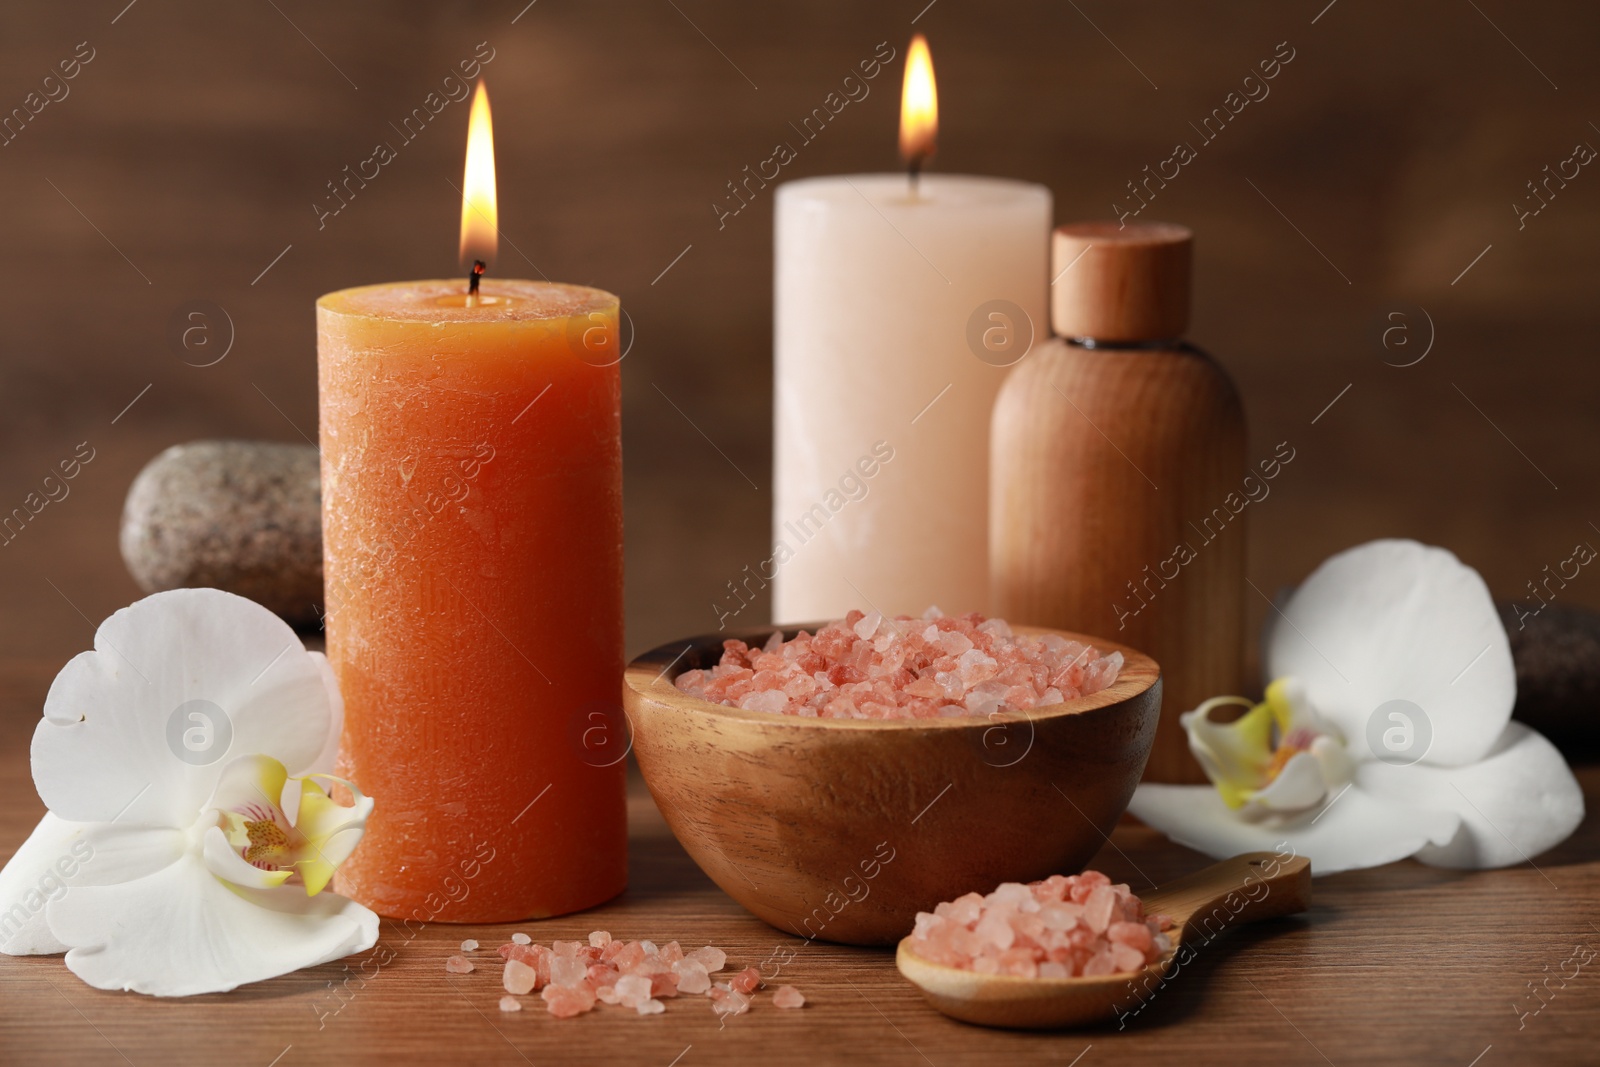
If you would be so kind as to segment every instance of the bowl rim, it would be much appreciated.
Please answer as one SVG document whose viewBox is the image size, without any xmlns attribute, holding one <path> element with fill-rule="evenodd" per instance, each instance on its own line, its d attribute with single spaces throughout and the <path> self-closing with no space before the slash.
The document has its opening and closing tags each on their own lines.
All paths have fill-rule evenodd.
<svg viewBox="0 0 1600 1067">
<path fill-rule="evenodd" d="M 1051 627 L 1011 624 L 1012 632 L 1029 635 L 1054 634 L 1095 647 L 1100 653 L 1121 652 L 1125 661 L 1116 681 L 1104 690 L 1055 705 L 995 713 L 989 716 L 955 716 L 944 718 L 843 719 L 812 717 L 755 711 L 709 702 L 676 689 L 675 678 L 687 668 L 676 667 L 684 654 L 697 647 L 716 648 L 727 640 L 769 637 L 774 630 L 782 631 L 787 641 L 802 629 L 812 633 L 824 623 L 804 622 L 724 631 L 681 639 L 656 647 L 630 660 L 624 671 L 625 696 L 635 700 L 652 700 L 679 712 L 779 728 L 854 730 L 937 730 L 988 729 L 1001 724 L 1045 721 L 1125 705 L 1148 692 L 1163 679 L 1159 664 L 1147 654 L 1115 641 Z"/>
</svg>

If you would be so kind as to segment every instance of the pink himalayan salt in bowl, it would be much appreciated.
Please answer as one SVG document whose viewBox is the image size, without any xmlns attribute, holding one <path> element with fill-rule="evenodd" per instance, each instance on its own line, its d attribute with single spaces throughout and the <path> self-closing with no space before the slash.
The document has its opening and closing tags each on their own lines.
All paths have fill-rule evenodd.
<svg viewBox="0 0 1600 1067">
<path fill-rule="evenodd" d="M 920 912 L 908 944 L 911 951 L 928 962 L 984 974 L 1001 974 L 1030 978 L 1064 978 L 1136 973 L 1161 959 L 1173 946 L 1164 931 L 1171 923 L 1146 917 L 1141 900 L 1124 884 L 1113 884 L 1104 873 L 1089 871 L 1073 876 L 1056 875 L 1030 884 L 1004 883 L 986 896 L 974 892 L 938 905 L 932 913 Z"/>
<path fill-rule="evenodd" d="M 687 670 L 675 680 L 680 691 L 712 703 L 749 710 L 806 717 L 876 719 L 984 716 L 1061 704 L 1106 689 L 1115 682 L 1124 660 L 1118 651 L 1104 656 L 1094 647 L 1053 633 L 1015 634 L 1005 620 L 974 613 L 950 617 L 932 607 L 919 619 L 856 610 L 812 633 L 802 630 L 787 641 L 778 630 L 758 650 L 735 638 L 724 642 L 720 663 L 708 670 Z"/>
<path fill-rule="evenodd" d="M 673 684 L 683 672 L 713 670 L 730 638 L 758 647 L 771 638 L 771 628 L 696 636 L 667 643 L 636 658 L 624 673 L 623 697 L 636 758 L 656 805 L 684 849 L 718 886 L 758 917 L 791 935 L 849 944 L 894 944 L 910 933 L 917 914 L 980 886 L 1032 881 L 1083 869 L 1124 811 L 1151 751 L 1161 703 L 1160 667 L 1136 649 L 1096 636 L 1013 625 L 1016 635 L 1052 635 L 1123 659 L 1114 682 L 1102 690 L 1060 703 L 977 715 L 918 718 L 834 718 L 753 711 L 699 699 Z M 799 625 L 785 628 L 784 637 L 798 637 Z M 814 635 L 824 624 L 803 626 Z"/>
</svg>

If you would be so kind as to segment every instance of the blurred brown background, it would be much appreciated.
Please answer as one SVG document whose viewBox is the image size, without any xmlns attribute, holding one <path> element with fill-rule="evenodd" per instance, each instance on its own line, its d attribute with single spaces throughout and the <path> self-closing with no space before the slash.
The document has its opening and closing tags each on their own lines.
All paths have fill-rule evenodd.
<svg viewBox="0 0 1600 1067">
<path fill-rule="evenodd" d="M 882 40 L 903 52 L 913 29 L 930 36 L 944 116 L 937 170 L 1011 175 L 1051 186 L 1058 220 L 1108 216 L 1129 181 L 1189 140 L 1200 152 L 1142 216 L 1184 222 L 1198 231 L 1195 337 L 1236 375 L 1251 417 L 1253 455 L 1289 440 L 1298 456 L 1251 513 L 1250 578 L 1266 592 L 1297 580 L 1329 553 L 1370 537 L 1401 534 L 1452 547 L 1508 598 L 1588 540 L 1600 545 L 1597 303 L 1600 173 L 1586 166 L 1520 227 L 1514 203 L 1536 206 L 1525 185 L 1599 140 L 1594 8 L 1576 3 L 1449 0 L 1401 5 L 1319 0 L 1269 5 L 1018 2 L 738 3 L 731 0 L 440 0 L 329 5 L 286 0 L 227 3 L 103 0 L 77 5 L 8 5 L 0 17 L 0 111 L 10 112 L 86 42 L 94 58 L 0 149 L 0 506 L 7 513 L 85 441 L 96 458 L 0 552 L 0 640 L 9 659 L 60 661 L 89 645 L 94 623 L 138 595 L 116 552 L 120 503 L 134 473 L 166 445 L 202 437 L 315 438 L 313 299 L 329 289 L 454 271 L 466 104 L 452 104 L 322 230 L 312 205 L 480 44 L 489 42 L 504 234 L 498 271 L 604 286 L 620 294 L 638 333 L 625 365 L 629 650 L 713 628 L 724 583 L 769 552 L 771 195 L 719 227 L 712 207 L 744 165 L 758 162 Z M 894 168 L 900 60 L 787 168 L 785 177 Z M 180 361 L 166 338 L 173 310 L 197 298 L 225 307 L 237 336 L 225 360 L 203 369 Z M 1283 41 L 1295 58 L 1212 144 L 1191 129 Z M 1600 579 L 1585 570 L 1559 596 L 1600 606 Z M 706 437 L 754 478 L 754 492 Z"/>
</svg>

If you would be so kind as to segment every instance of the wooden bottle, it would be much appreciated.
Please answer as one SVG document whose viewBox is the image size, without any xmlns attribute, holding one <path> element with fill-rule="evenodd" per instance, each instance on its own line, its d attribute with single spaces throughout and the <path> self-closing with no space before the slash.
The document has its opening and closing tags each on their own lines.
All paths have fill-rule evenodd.
<svg viewBox="0 0 1600 1067">
<path fill-rule="evenodd" d="M 1165 678 L 1161 717 L 1145 779 L 1166 782 L 1204 782 L 1177 717 L 1210 696 L 1242 692 L 1245 522 L 1241 483 L 1246 472 L 1246 432 L 1241 403 L 1230 378 L 1210 357 L 1180 340 L 1188 322 L 1192 233 L 1183 227 L 1161 224 L 1090 223 L 1061 227 L 1053 235 L 1052 325 L 1055 334 L 1013 368 L 997 400 L 992 424 L 990 538 L 993 611 L 1008 620 L 1098 635 L 1139 648 L 1157 659 Z"/>
</svg>

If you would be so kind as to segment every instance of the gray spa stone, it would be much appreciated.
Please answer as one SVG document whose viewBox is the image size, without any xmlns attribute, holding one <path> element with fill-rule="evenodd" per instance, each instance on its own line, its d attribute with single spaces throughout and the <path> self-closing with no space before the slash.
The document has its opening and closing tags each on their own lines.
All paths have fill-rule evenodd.
<svg viewBox="0 0 1600 1067">
<path fill-rule="evenodd" d="M 120 535 L 121 552 L 132 576 L 147 593 L 182 587 L 217 587 L 255 600 L 297 626 L 315 625 L 323 608 L 319 453 L 313 446 L 250 441 L 208 440 L 173 446 L 154 458 L 136 477 L 126 499 Z"/>
</svg>

